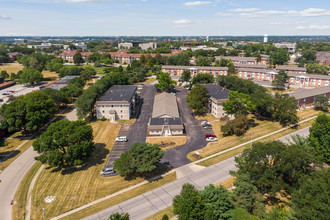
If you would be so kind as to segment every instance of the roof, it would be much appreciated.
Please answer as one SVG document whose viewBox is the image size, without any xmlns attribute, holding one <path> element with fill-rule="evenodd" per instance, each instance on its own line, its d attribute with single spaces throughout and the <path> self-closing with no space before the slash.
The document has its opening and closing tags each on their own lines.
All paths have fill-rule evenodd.
<svg viewBox="0 0 330 220">
<path fill-rule="evenodd" d="M 225 88 L 220 86 L 216 84 L 203 84 L 209 91 L 209 96 L 217 100 L 222 99 L 228 99 L 228 97 L 230 90 L 226 89 Z"/>
<path fill-rule="evenodd" d="M 329 86 L 325 86 L 323 87 L 319 87 L 312 89 L 308 89 L 296 91 L 292 93 L 289 94 L 294 97 L 295 97 L 296 100 L 299 99 L 310 97 L 321 95 L 325 94 L 330 93 L 330 88 Z"/>
<path fill-rule="evenodd" d="M 306 68 L 301 67 L 297 67 L 283 66 L 278 66 L 277 65 L 276 70 L 289 70 L 302 71 L 306 72 Z"/>
<path fill-rule="evenodd" d="M 299 75 L 296 73 L 297 74 L 291 73 L 286 74 L 291 77 L 303 77 L 315 79 L 321 79 L 330 80 L 330 75 L 324 75 L 312 74 L 308 74 L 300 73 Z"/>
<path fill-rule="evenodd" d="M 172 118 L 151 118 L 150 122 L 150 126 L 165 125 L 182 125 L 182 119 L 179 117 L 176 117 Z"/>
<path fill-rule="evenodd" d="M 256 59 L 256 57 L 246 57 L 230 56 L 215 56 L 216 59 L 220 60 L 221 58 L 234 60 L 238 60 L 251 61 L 255 61 Z"/>
<path fill-rule="evenodd" d="M 130 85 L 115 85 L 110 88 L 98 101 L 130 101 L 134 95 L 137 88 L 136 86 Z"/>
<path fill-rule="evenodd" d="M 233 65 L 237 68 L 246 68 L 261 69 L 267 69 L 267 65 L 258 65 L 244 64 L 235 64 Z"/>
<path fill-rule="evenodd" d="M 228 67 L 219 67 L 203 66 L 184 66 L 176 65 L 178 66 L 172 65 L 163 65 L 162 68 L 175 69 L 189 69 L 206 70 L 218 70 L 227 71 L 228 69 Z"/>
<path fill-rule="evenodd" d="M 271 69 L 262 69 L 246 68 L 238 68 L 237 71 L 249 72 L 253 73 L 251 72 L 260 73 L 264 73 L 275 72 L 275 73 L 277 72 Z"/>
<path fill-rule="evenodd" d="M 155 95 L 153 108 L 152 117 L 155 118 L 160 117 L 164 115 L 168 115 L 174 117 L 179 117 L 178 107 L 177 105 L 176 96 L 165 92 L 157 95 Z"/>
<path fill-rule="evenodd" d="M 69 75 L 71 76 L 67 76 L 63 77 L 54 83 L 57 84 L 68 84 L 71 80 L 75 78 L 76 78 L 81 76 L 75 75 Z"/>
</svg>

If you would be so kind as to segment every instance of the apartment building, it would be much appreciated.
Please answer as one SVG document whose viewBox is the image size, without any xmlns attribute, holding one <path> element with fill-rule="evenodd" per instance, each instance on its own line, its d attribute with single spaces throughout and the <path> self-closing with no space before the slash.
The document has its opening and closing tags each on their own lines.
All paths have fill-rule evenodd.
<svg viewBox="0 0 330 220">
<path fill-rule="evenodd" d="M 282 66 L 277 66 L 276 69 L 278 71 L 283 70 L 288 74 L 306 74 L 307 72 L 306 73 L 306 68 L 302 67 L 298 67 Z"/>
<path fill-rule="evenodd" d="M 326 65 L 330 65 L 330 52 L 317 52 L 316 55 L 316 61 L 320 63 L 321 64 Z"/>
<path fill-rule="evenodd" d="M 324 96 L 328 98 L 329 101 L 330 97 L 330 87 L 320 87 L 318 88 L 310 89 L 306 89 L 302 91 L 296 91 L 290 94 L 292 96 L 296 99 L 297 103 L 297 105 L 299 108 L 303 108 L 313 106 L 314 104 L 315 99 L 319 96 Z"/>
<path fill-rule="evenodd" d="M 63 59 L 68 61 L 68 62 L 72 63 L 74 62 L 73 59 L 74 55 L 76 54 L 77 50 L 73 50 L 71 51 L 66 51 L 62 52 L 59 56 Z M 82 57 L 85 62 L 88 61 L 88 56 L 89 56 L 94 53 L 92 52 L 80 52 L 82 56 Z"/>
<path fill-rule="evenodd" d="M 278 48 L 283 48 L 288 50 L 288 52 L 293 53 L 297 50 L 296 49 L 297 44 L 295 43 L 286 42 L 282 42 L 280 43 L 275 43 L 274 46 Z"/>
<path fill-rule="evenodd" d="M 223 117 L 226 116 L 226 113 L 223 108 L 222 103 L 228 100 L 228 97 L 230 90 L 228 90 L 216 84 L 203 84 L 209 91 L 209 100 L 207 110 L 207 112 L 212 114 L 213 115 L 217 118 Z"/>
<path fill-rule="evenodd" d="M 115 85 L 110 88 L 96 103 L 96 113 L 97 119 L 106 118 L 113 122 L 117 120 L 127 120 L 131 118 L 131 116 L 135 111 L 135 106 L 138 99 L 138 95 L 136 93 L 137 87 L 130 85 Z"/>
<path fill-rule="evenodd" d="M 162 67 L 162 71 L 167 73 L 172 76 L 181 76 L 184 70 L 188 70 L 190 71 L 192 76 L 194 76 L 198 74 L 199 73 L 208 73 L 214 75 L 215 77 L 219 75 L 227 75 L 228 73 L 228 67 L 219 67 L 199 66 L 179 66 L 167 65 L 163 65 Z"/>
<path fill-rule="evenodd" d="M 158 43 L 156 42 L 149 42 L 147 43 L 140 43 L 139 46 L 139 48 L 140 46 L 142 50 L 148 50 L 149 48 L 154 50 L 155 49 L 157 48 Z"/>
<path fill-rule="evenodd" d="M 262 55 L 261 58 L 260 62 L 257 61 L 257 57 L 242 57 L 241 55 L 239 56 L 215 56 L 215 59 L 218 60 L 222 59 L 227 59 L 227 60 L 231 59 L 234 65 L 256 65 L 260 64 L 262 65 L 266 65 L 268 61 L 268 55 Z"/>
<path fill-rule="evenodd" d="M 156 94 L 154 100 L 152 116 L 149 122 L 149 135 L 155 136 L 156 135 L 168 136 L 175 135 L 182 135 L 184 129 L 183 125 L 182 120 L 179 114 L 176 96 L 165 92 L 160 94 Z"/>
</svg>

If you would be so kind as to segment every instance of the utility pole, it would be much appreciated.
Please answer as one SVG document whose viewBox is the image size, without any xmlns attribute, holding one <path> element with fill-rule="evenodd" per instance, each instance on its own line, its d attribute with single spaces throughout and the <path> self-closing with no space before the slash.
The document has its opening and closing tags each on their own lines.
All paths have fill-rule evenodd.
<svg viewBox="0 0 330 220">
<path fill-rule="evenodd" d="M 44 213 L 45 209 L 44 207 L 43 210 L 43 220 L 45 220 L 45 211 Z"/>
</svg>

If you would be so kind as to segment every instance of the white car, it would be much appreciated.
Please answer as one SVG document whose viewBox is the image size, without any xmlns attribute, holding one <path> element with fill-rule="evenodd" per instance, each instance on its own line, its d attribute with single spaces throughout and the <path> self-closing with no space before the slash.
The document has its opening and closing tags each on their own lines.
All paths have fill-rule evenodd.
<svg viewBox="0 0 330 220">
<path fill-rule="evenodd" d="M 200 122 L 202 126 L 206 126 L 211 124 L 207 121 L 207 120 L 203 120 Z"/>
<path fill-rule="evenodd" d="M 117 142 L 127 142 L 128 141 L 126 136 L 121 136 L 119 137 L 118 137 L 114 140 Z"/>
<path fill-rule="evenodd" d="M 115 173 L 115 169 L 114 171 L 113 167 L 111 167 L 103 169 L 100 173 L 101 175 L 114 174 Z"/>
<path fill-rule="evenodd" d="M 207 142 L 212 142 L 217 141 L 219 140 L 215 137 L 209 137 L 205 139 Z"/>
</svg>

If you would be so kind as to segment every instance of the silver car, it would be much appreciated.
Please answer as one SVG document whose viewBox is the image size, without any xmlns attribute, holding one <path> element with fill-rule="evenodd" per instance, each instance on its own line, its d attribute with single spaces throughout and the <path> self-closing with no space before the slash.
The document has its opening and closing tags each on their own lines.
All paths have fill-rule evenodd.
<svg viewBox="0 0 330 220">
<path fill-rule="evenodd" d="M 113 174 L 115 173 L 115 169 L 114 171 L 113 167 L 108 167 L 110 168 L 106 168 L 102 170 L 100 174 L 102 175 Z"/>
</svg>

